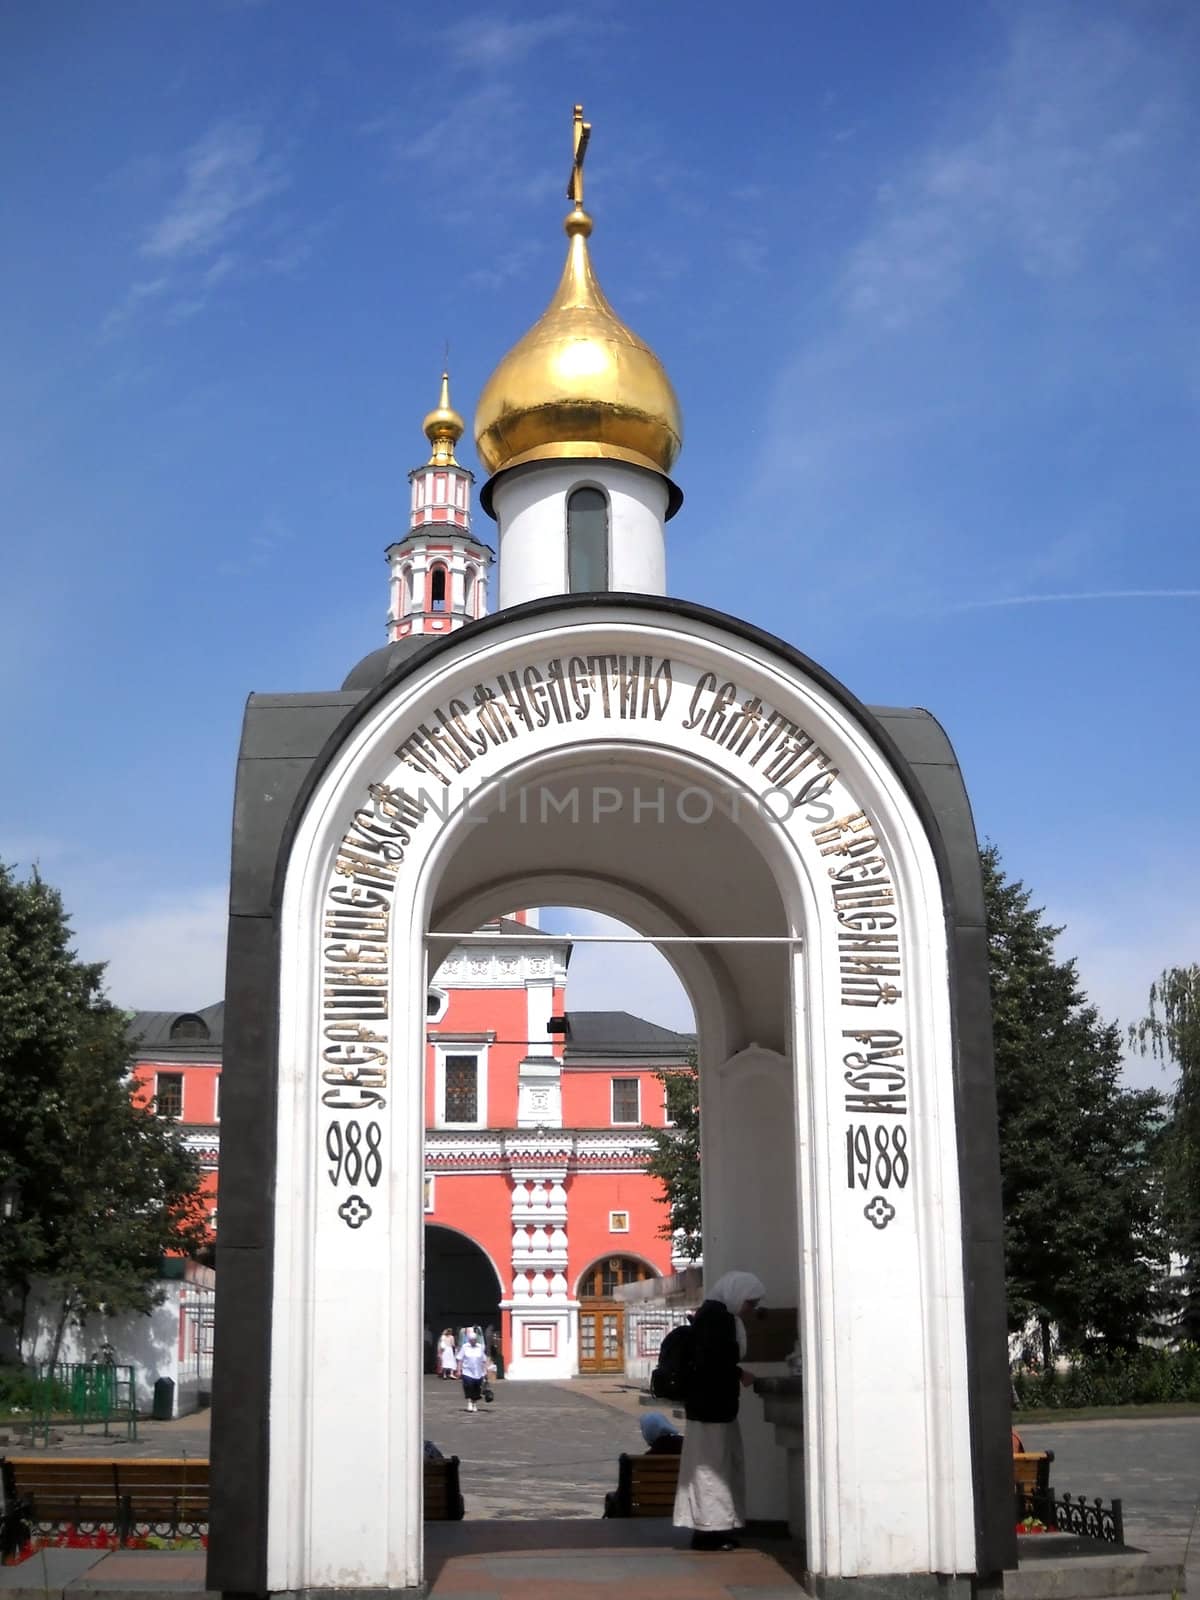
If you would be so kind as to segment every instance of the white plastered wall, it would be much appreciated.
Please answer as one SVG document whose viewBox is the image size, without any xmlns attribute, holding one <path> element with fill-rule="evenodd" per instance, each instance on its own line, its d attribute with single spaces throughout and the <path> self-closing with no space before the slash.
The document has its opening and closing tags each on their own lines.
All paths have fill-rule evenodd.
<svg viewBox="0 0 1200 1600">
<path fill-rule="evenodd" d="M 689 824 L 669 825 L 644 856 L 628 819 L 564 834 L 553 827 L 503 834 L 495 807 L 501 785 L 641 771 L 743 807 L 736 830 L 722 811 L 712 825 L 757 853 L 779 895 L 762 913 L 795 939 L 788 1017 L 768 1020 L 790 1040 L 796 1174 L 789 1211 L 799 1222 L 797 1261 L 804 1348 L 808 1566 L 827 1577 L 973 1570 L 973 1511 L 946 940 L 938 871 L 917 814 L 895 774 L 841 702 L 768 650 L 681 615 L 612 609 L 525 616 L 447 651 L 419 678 L 405 680 L 356 727 L 317 785 L 292 846 L 281 916 L 280 1080 L 272 1360 L 268 1588 L 415 1586 L 421 1575 L 421 1073 L 426 975 L 424 933 L 485 815 L 514 849 L 570 846 L 575 872 L 611 882 L 614 902 L 638 889 L 683 931 L 719 934 L 754 923 L 753 895 L 688 905 L 715 867 L 701 855 L 707 837 Z M 360 881 L 334 872 L 375 785 L 416 788 L 419 775 L 396 756 L 416 727 L 436 727 L 436 708 L 461 704 L 475 729 L 473 687 L 534 667 L 544 682 L 550 663 L 620 655 L 672 665 L 638 715 L 602 714 L 595 673 L 586 714 L 517 728 L 470 759 L 459 798 L 434 787 L 439 807 L 414 826 L 387 878 L 388 1016 L 379 1026 L 389 1059 L 386 1104 L 370 1107 L 382 1151 L 379 1186 L 350 1193 L 330 1177 L 328 1112 L 321 1097 L 325 939 L 318 936 L 331 891 Z M 875 832 L 900 912 L 903 995 L 885 1017 L 866 1012 L 867 1023 L 903 1025 L 910 1066 L 906 1186 L 888 1191 L 886 1224 L 864 1217 L 864 1191 L 848 1184 L 841 1058 L 845 1046 L 838 943 L 820 824 L 860 812 Z M 826 793 L 777 824 L 764 819 L 773 792 L 762 771 L 705 734 L 706 674 L 766 703 L 817 744 L 834 776 Z M 754 1264 L 757 1241 L 735 1145 L 710 1136 L 705 1159 L 711 1267 Z M 735 959 L 691 956 L 703 1072 L 751 1044 L 747 997 L 729 977 Z M 374 1403 L 347 1405 L 348 1370 Z M 613 870 L 612 843 L 628 847 L 623 879 Z M 664 873 L 658 894 L 647 890 L 652 872 Z"/>
</svg>

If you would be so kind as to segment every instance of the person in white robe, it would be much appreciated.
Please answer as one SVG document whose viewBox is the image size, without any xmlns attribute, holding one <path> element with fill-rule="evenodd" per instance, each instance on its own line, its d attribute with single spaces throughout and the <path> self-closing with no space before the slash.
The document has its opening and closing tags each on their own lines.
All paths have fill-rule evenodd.
<svg viewBox="0 0 1200 1600">
<path fill-rule="evenodd" d="M 739 1364 L 747 1349 L 744 1320 L 766 1295 L 763 1283 L 751 1272 L 735 1271 L 724 1274 L 712 1287 L 694 1317 L 694 1356 L 684 1404 L 687 1423 L 674 1508 L 674 1525 L 692 1530 L 692 1548 L 706 1550 L 730 1550 L 739 1547 L 735 1533 L 745 1525 L 744 1455 L 737 1416 L 741 1388 L 754 1380 Z"/>
</svg>

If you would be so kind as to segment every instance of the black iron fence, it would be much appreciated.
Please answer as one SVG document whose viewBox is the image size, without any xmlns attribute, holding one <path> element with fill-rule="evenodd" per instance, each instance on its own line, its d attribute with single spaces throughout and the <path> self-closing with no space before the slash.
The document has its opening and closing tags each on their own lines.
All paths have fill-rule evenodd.
<svg viewBox="0 0 1200 1600">
<path fill-rule="evenodd" d="M 1016 1491 L 1016 1512 L 1018 1529 L 1026 1522 L 1039 1523 L 1044 1529 L 1124 1546 L 1123 1512 L 1121 1499 L 1115 1499 L 1106 1505 L 1099 1496 L 1090 1501 L 1084 1496 L 1061 1495 L 1052 1487 L 1045 1489 L 1023 1489 L 1018 1487 Z"/>
</svg>

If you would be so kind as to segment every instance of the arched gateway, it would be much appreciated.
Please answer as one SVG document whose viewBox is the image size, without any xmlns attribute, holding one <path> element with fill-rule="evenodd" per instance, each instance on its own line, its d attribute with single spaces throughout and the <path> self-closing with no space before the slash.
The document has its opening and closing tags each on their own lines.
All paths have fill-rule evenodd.
<svg viewBox="0 0 1200 1600">
<path fill-rule="evenodd" d="M 616 405 L 593 452 L 565 401 L 548 444 L 515 410 L 503 363 L 481 402 L 477 431 L 500 535 L 507 608 L 382 662 L 379 682 L 328 696 L 258 697 L 250 704 L 239 779 L 230 933 L 210 1587 L 250 1593 L 412 1588 L 422 1579 L 422 1069 L 427 990 L 442 956 L 483 920 L 518 905 L 568 903 L 615 914 L 663 944 L 695 1006 L 701 1087 L 706 1270 L 754 1269 L 775 1306 L 795 1306 L 803 1367 L 803 1422 L 781 1442 L 752 1398 L 742 1407 L 754 1462 L 750 1515 L 790 1517 L 817 1590 L 891 1577 L 909 1594 L 992 1575 L 1013 1557 L 1002 1270 L 986 948 L 977 851 L 965 794 L 946 738 L 925 712 L 869 712 L 811 661 L 745 622 L 661 596 L 661 525 L 679 499 L 665 475 L 678 440 L 664 421 L 656 457 L 642 406 L 626 434 Z M 580 484 L 600 489 L 609 507 L 608 573 L 638 592 L 566 593 L 570 498 Z M 567 271 L 542 333 L 594 287 L 577 202 Z M 512 1295 L 542 1292 L 531 1271 Z"/>
</svg>

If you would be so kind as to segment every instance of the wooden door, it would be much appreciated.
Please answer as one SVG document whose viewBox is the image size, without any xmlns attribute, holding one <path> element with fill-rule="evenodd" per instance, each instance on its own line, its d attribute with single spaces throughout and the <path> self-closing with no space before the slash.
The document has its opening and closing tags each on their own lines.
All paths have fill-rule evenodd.
<svg viewBox="0 0 1200 1600">
<path fill-rule="evenodd" d="M 579 1314 L 579 1369 L 581 1373 L 621 1373 L 624 1369 L 624 1308 L 610 1304 L 581 1306 Z"/>
<path fill-rule="evenodd" d="M 615 1288 L 622 1284 L 642 1281 L 651 1275 L 651 1268 L 635 1258 L 614 1256 L 597 1263 L 584 1274 L 579 1286 L 581 1306 L 579 1314 L 579 1373 L 622 1373 L 624 1369 L 624 1306 L 612 1298 Z"/>
</svg>

